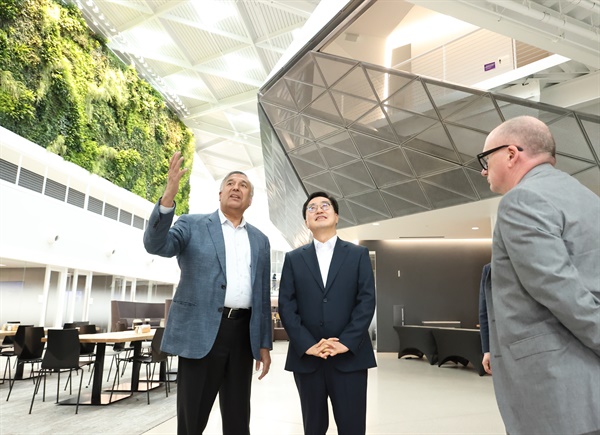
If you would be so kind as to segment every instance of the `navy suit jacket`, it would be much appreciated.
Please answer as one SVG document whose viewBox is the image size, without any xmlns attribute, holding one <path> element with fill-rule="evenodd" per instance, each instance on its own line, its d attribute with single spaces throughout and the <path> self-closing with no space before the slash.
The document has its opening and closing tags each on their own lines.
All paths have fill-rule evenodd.
<svg viewBox="0 0 600 435">
<path fill-rule="evenodd" d="M 323 338 L 338 337 L 341 343 L 350 348 L 348 352 L 331 357 L 326 361 L 344 373 L 377 366 L 368 330 L 375 310 L 375 295 L 374 278 L 367 248 L 355 245 L 338 238 L 334 250 L 326 285 L 323 285 L 314 243 L 303 246 L 286 254 L 281 276 L 279 294 L 279 311 L 282 322 L 290 340 L 285 368 L 286 370 L 300 373 L 311 373 L 318 369 L 326 360 L 304 354 L 308 349 Z"/>
<path fill-rule="evenodd" d="M 480 285 L 479 296 L 479 312 L 480 334 L 482 346 L 482 352 L 485 353 L 490 352 L 489 341 L 489 331 L 488 320 L 487 305 L 485 297 L 486 287 L 491 287 L 491 264 L 489 263 L 483 266 Z"/>
<path fill-rule="evenodd" d="M 194 359 L 200 359 L 207 355 L 214 343 L 220 326 L 227 285 L 226 275 L 225 248 L 221 222 L 217 211 L 211 214 L 194 214 L 182 215 L 171 228 L 174 213 L 160 214 L 158 202 L 150 216 L 144 236 L 144 245 L 149 253 L 167 257 L 177 256 L 181 274 L 179 283 L 171 305 L 161 348 L 168 353 Z M 252 311 L 250 323 L 250 334 L 251 346 L 254 359 L 260 360 L 260 348 L 272 349 L 272 327 L 270 303 L 270 245 L 267 237 L 252 225 L 246 224 L 251 251 Z"/>
</svg>

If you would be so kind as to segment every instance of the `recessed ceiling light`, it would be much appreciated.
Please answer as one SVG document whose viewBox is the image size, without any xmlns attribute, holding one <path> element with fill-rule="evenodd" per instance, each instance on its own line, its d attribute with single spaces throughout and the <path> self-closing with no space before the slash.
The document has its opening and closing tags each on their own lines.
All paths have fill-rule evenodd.
<svg viewBox="0 0 600 435">
<path fill-rule="evenodd" d="M 470 229 L 474 230 L 479 230 L 479 227 L 475 226 Z"/>
<path fill-rule="evenodd" d="M 371 225 L 375 226 L 377 226 L 381 225 L 377 222 L 376 222 Z"/>
</svg>

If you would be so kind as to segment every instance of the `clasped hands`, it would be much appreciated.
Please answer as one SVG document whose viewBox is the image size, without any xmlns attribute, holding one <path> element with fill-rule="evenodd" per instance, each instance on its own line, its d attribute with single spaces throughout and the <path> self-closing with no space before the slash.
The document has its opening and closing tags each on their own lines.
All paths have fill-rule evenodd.
<svg viewBox="0 0 600 435">
<path fill-rule="evenodd" d="M 331 356 L 332 357 L 336 355 L 344 353 L 349 350 L 345 345 L 340 342 L 338 338 L 333 337 L 327 339 L 323 338 L 317 343 L 311 347 L 306 351 L 306 354 L 326 359 Z"/>
</svg>

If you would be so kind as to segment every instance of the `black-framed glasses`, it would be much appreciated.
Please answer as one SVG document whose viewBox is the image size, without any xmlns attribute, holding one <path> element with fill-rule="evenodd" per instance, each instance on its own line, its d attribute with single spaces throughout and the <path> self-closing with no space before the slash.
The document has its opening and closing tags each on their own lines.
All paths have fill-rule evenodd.
<svg viewBox="0 0 600 435">
<path fill-rule="evenodd" d="M 309 213 L 313 213 L 317 212 L 320 207 L 322 211 L 326 212 L 331 208 L 332 204 L 329 202 L 322 202 L 319 206 L 319 204 L 312 203 L 308 205 L 306 209 Z"/>
<path fill-rule="evenodd" d="M 491 149 L 487 151 L 481 153 L 477 155 L 477 158 L 480 164 L 484 170 L 488 170 L 488 163 L 489 155 L 501 149 L 511 146 L 511 144 L 506 144 Z M 516 147 L 518 151 L 523 151 L 523 148 L 522 148 L 518 146 L 514 146 Z"/>
</svg>

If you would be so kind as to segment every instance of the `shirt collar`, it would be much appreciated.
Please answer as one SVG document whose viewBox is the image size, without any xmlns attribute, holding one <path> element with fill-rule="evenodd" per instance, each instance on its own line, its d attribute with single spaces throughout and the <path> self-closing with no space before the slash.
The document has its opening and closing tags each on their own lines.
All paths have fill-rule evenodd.
<svg viewBox="0 0 600 435">
<path fill-rule="evenodd" d="M 219 218 L 222 225 L 226 224 L 227 223 L 233 227 L 233 223 L 225 216 L 221 210 L 222 209 L 218 209 Z M 245 228 L 246 226 L 246 222 L 244 217 L 243 216 L 239 226 L 237 227 Z"/>
<path fill-rule="evenodd" d="M 315 239 L 314 240 L 315 249 L 318 251 L 325 249 L 328 250 L 333 250 L 337 241 L 337 235 L 334 235 L 334 236 L 325 242 L 323 243 Z"/>
</svg>

